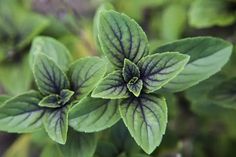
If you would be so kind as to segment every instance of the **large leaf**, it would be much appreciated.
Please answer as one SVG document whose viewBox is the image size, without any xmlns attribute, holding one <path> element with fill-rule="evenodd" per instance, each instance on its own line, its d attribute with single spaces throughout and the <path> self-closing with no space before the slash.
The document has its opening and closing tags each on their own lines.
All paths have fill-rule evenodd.
<svg viewBox="0 0 236 157">
<path fill-rule="evenodd" d="M 11 96 L 4 95 L 0 95 L 0 106 L 4 104 L 4 102 L 8 100 L 10 97 Z"/>
<path fill-rule="evenodd" d="M 42 53 L 46 55 L 51 59 L 58 65 L 59 65 L 62 70 L 67 70 L 69 65 L 71 62 L 71 56 L 69 52 L 66 47 L 56 40 L 52 38 L 48 37 L 38 37 L 34 39 L 30 50 L 30 63 L 31 67 L 33 67 L 35 60 L 36 58 L 37 60 L 37 54 Z"/>
<path fill-rule="evenodd" d="M 48 109 L 46 113 L 45 112 L 44 121 L 44 126 L 46 131 L 51 139 L 61 144 L 65 144 L 66 143 L 68 127 L 68 113 L 69 107 L 67 106 L 64 107 L 56 109 Z"/>
<path fill-rule="evenodd" d="M 143 56 L 148 55 L 149 51 L 149 47 L 147 38 L 145 34 L 141 28 L 135 21 L 131 19 L 127 16 L 123 14 L 118 13 L 114 11 L 101 11 L 99 17 L 100 21 L 99 19 L 98 27 L 100 43 L 103 51 L 108 58 L 115 66 L 120 68 L 123 66 L 123 62 L 125 58 L 126 58 L 135 63 L 137 63 Z"/>
<path fill-rule="evenodd" d="M 78 131 L 91 132 L 93 132 L 103 130 L 110 127 L 116 123 L 120 118 L 120 115 L 118 109 L 119 101 L 117 100 L 113 100 L 94 98 L 88 97 L 84 99 L 81 102 L 74 106 L 70 112 L 69 117 L 69 123 L 71 127 Z"/>
<path fill-rule="evenodd" d="M 135 77 L 139 78 L 140 76 L 140 72 L 138 67 L 133 63 L 129 60 L 127 59 L 125 59 L 124 62 L 124 66 L 122 70 L 123 70 L 122 73 L 123 76 L 125 81 L 128 82 L 134 77 Z"/>
<path fill-rule="evenodd" d="M 129 93 L 127 88 L 126 83 L 123 79 L 122 72 L 119 70 L 117 70 L 107 75 L 98 85 L 94 90 L 92 94 L 92 97 L 100 98 L 111 99 L 125 98 L 129 96 Z"/>
<path fill-rule="evenodd" d="M 166 104 L 165 99 L 160 97 L 156 94 L 152 93 L 153 94 L 143 94 L 138 97 L 139 98 L 134 97 L 128 98 L 122 101 L 121 100 L 120 110 L 121 116 L 124 122 L 132 136 L 135 140 L 137 144 L 141 146 L 144 151 L 149 154 L 153 152 L 153 151 L 160 143 L 162 139 L 162 137 L 165 132 L 167 121 L 167 108 Z"/>
<path fill-rule="evenodd" d="M 77 97 L 77 99 L 80 99 L 85 96 L 93 90 L 98 82 L 101 80 L 106 72 L 106 61 L 97 57 L 88 57 L 80 59 L 71 65 L 68 75 L 71 83 L 72 90 L 76 92 L 75 93 Z"/>
<path fill-rule="evenodd" d="M 46 95 L 49 94 L 60 94 L 61 90 L 69 88 L 69 82 L 65 73 L 57 66 L 55 62 L 43 54 L 38 54 L 36 59 L 35 62 L 33 71 L 36 83 L 39 89 L 42 93 Z"/>
<path fill-rule="evenodd" d="M 229 1 L 225 0 L 196 0 L 192 5 L 190 9 L 189 20 L 190 18 L 190 24 L 195 27 L 200 28 L 210 27 L 215 25 L 220 26 L 224 26 L 232 24 L 236 19 L 235 13 L 235 9 L 228 9 L 232 6 L 230 5 L 235 5 Z"/>
<path fill-rule="evenodd" d="M 141 78 L 143 81 L 144 90 L 148 93 L 152 92 L 158 89 L 159 89 L 168 82 L 181 72 L 186 64 L 189 60 L 189 56 L 187 55 L 181 54 L 177 52 L 166 52 L 166 53 L 150 55 L 145 57 L 139 61 L 138 66 L 140 70 L 141 74 L 140 80 Z"/>
<path fill-rule="evenodd" d="M 68 139 L 65 145 L 60 145 L 59 147 L 61 151 L 64 156 L 65 157 L 93 157 L 94 153 L 95 153 L 97 141 L 95 135 L 96 134 L 90 134 L 80 133 L 75 131 L 71 129 L 70 128 L 68 135 Z"/>
<path fill-rule="evenodd" d="M 212 89 L 209 94 L 210 98 L 216 103 L 224 107 L 226 107 L 236 109 L 236 78 L 232 78 L 232 79 L 225 81 L 220 84 Z"/>
<path fill-rule="evenodd" d="M 34 91 L 29 91 L 31 92 L 28 92 L 12 98 L 7 101 L 1 106 L 0 111 L 0 130 L 4 131 L 13 132 L 20 132 L 18 133 L 27 132 L 32 132 L 41 128 L 42 124 L 42 119 L 44 115 L 44 109 L 38 106 L 39 101 L 42 97 L 39 93 Z"/>
<path fill-rule="evenodd" d="M 189 38 L 173 42 L 162 46 L 157 49 L 154 53 L 162 53 L 168 51 L 176 51 L 190 56 L 190 60 L 181 73 L 176 77 L 164 86 L 164 88 L 170 91 L 175 92 L 184 90 L 208 78 L 212 75 L 219 71 L 226 63 L 228 61 L 232 51 L 232 45 L 227 42 L 217 38 L 207 37 L 197 37 L 193 38 Z"/>
</svg>

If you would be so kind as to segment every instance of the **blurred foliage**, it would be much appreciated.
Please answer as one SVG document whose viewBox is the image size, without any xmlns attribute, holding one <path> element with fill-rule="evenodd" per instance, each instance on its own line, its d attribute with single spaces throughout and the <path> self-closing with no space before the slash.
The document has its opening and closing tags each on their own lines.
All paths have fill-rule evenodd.
<svg viewBox="0 0 236 157">
<path fill-rule="evenodd" d="M 6 95 L 15 95 L 35 86 L 32 82 L 32 75 L 29 68 L 27 59 L 30 45 L 33 38 L 39 35 L 47 35 L 58 39 L 65 44 L 72 54 L 74 59 L 90 55 L 99 55 L 101 53 L 97 46 L 96 35 L 96 26 L 93 26 L 93 19 L 96 9 L 105 2 L 110 2 L 118 12 L 122 12 L 137 20 L 147 34 L 151 43 L 151 49 L 154 49 L 165 42 L 171 41 L 185 37 L 201 35 L 209 35 L 223 38 L 236 44 L 236 0 L 119 0 L 8 0 L 0 0 L 0 92 Z M 229 156 L 233 156 L 236 152 L 234 148 L 236 141 L 236 115 L 235 106 L 233 108 L 225 107 L 225 103 L 218 99 L 217 100 L 212 99 L 210 92 L 214 91 L 220 85 L 219 90 L 226 87 L 225 81 L 229 80 L 236 76 L 236 53 L 234 52 L 229 63 L 222 69 L 221 73 L 216 75 L 184 92 L 170 95 L 164 95 L 168 98 L 169 118 L 168 128 L 161 145 L 150 157 L 170 157 L 174 156 L 195 157 L 207 157 L 212 156 L 216 157 Z M 99 139 L 95 157 L 147 157 L 134 142 L 121 122 L 111 128 L 99 133 Z M 8 148 L 5 153 L 0 155 L 6 157 L 36 157 L 38 156 L 45 157 L 64 156 L 59 152 L 59 148 L 46 138 L 44 131 L 30 135 L 20 135 Z M 232 94 L 234 99 L 230 105 L 234 105 L 235 103 L 236 88 L 234 84 L 229 83 L 228 87 L 233 90 Z M 8 96 L 0 96 L 0 102 L 4 102 Z M 1 143 L 5 142 L 0 139 Z"/>
</svg>

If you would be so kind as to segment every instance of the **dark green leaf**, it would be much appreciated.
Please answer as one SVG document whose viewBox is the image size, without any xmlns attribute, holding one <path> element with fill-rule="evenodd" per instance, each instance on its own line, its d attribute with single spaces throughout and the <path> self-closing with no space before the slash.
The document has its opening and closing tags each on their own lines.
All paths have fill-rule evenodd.
<svg viewBox="0 0 236 157">
<path fill-rule="evenodd" d="M 71 98 L 74 94 L 74 92 L 67 89 L 63 89 L 60 93 L 60 97 L 61 99 L 62 105 L 64 105 L 68 102 L 69 102 Z"/>
<path fill-rule="evenodd" d="M 138 67 L 133 63 L 129 60 L 127 59 L 124 60 L 124 65 L 122 73 L 123 76 L 125 81 L 128 82 L 134 77 L 135 77 L 139 78 L 140 76 L 140 72 Z"/>
<path fill-rule="evenodd" d="M 125 58 L 126 58 L 135 63 L 136 63 L 144 56 L 148 55 L 149 51 L 149 47 L 147 38 L 145 34 L 139 25 L 133 20 L 127 16 L 123 14 L 118 13 L 114 11 L 101 11 L 99 17 L 99 21 L 98 25 L 99 37 L 100 42 L 103 51 L 108 58 L 115 66 L 120 68 L 123 67 L 123 63 Z"/>
<path fill-rule="evenodd" d="M 61 90 L 66 89 L 69 87 L 69 82 L 65 73 L 57 66 L 55 62 L 43 54 L 38 54 L 37 57 L 37 59 L 35 59 L 35 62 L 33 71 L 36 83 L 39 89 L 42 93 L 46 95 L 49 94 L 60 94 Z"/>
<path fill-rule="evenodd" d="M 70 53 L 67 49 L 66 47 L 56 40 L 52 38 L 48 37 L 38 37 L 34 39 L 32 45 L 30 52 L 30 63 L 31 67 L 33 67 L 35 60 L 36 58 L 37 60 L 37 55 L 40 53 L 42 53 L 47 56 L 51 59 L 63 70 L 67 70 L 69 65 L 70 64 L 72 59 Z"/>
<path fill-rule="evenodd" d="M 210 98 L 217 104 L 222 105 L 220 106 L 236 109 L 236 78 L 232 78 L 232 79 L 223 82 L 217 86 L 212 89 L 209 95 L 210 95 Z"/>
<path fill-rule="evenodd" d="M 1 106 L 0 111 L 0 130 L 4 131 L 13 132 L 20 132 L 18 133 L 25 132 L 32 132 L 37 130 L 41 128 L 42 122 L 42 118 L 44 115 L 44 109 L 39 107 L 38 104 L 41 98 L 42 98 L 40 94 L 39 93 L 34 91 L 29 91 L 31 92 L 28 92 L 12 98 L 7 101 Z"/>
<path fill-rule="evenodd" d="M 127 87 L 131 93 L 132 92 L 137 98 L 139 96 L 141 91 L 143 87 L 143 81 L 135 77 L 129 81 L 127 85 Z M 135 79 L 137 80 L 132 80 Z"/>
<path fill-rule="evenodd" d="M 95 136 L 94 134 L 90 134 L 80 133 L 75 131 L 71 129 L 70 128 L 68 135 L 68 139 L 65 145 L 60 145 L 60 147 L 59 147 L 61 151 L 64 156 L 65 157 L 93 157 L 94 153 L 95 153 L 97 141 Z"/>
<path fill-rule="evenodd" d="M 68 127 L 68 113 L 69 107 L 67 106 L 64 107 L 56 109 L 48 109 L 46 113 L 45 112 L 44 121 L 44 126 L 46 131 L 51 139 L 58 143 L 63 144 L 65 144 L 66 143 Z"/>
<path fill-rule="evenodd" d="M 69 123 L 71 127 L 78 131 L 91 132 L 93 132 L 103 130 L 110 127 L 116 123 L 120 118 L 120 115 L 118 109 L 119 101 L 117 100 L 113 100 L 94 98 L 88 97 L 86 98 L 85 98 L 71 109 L 69 116 Z"/>
<path fill-rule="evenodd" d="M 141 75 L 140 79 L 144 80 L 143 81 L 144 90 L 148 93 L 152 92 L 159 89 L 168 82 L 179 74 L 183 69 L 189 60 L 189 56 L 187 55 L 181 54 L 177 52 L 164 52 L 166 53 L 150 55 L 141 59 L 139 63 L 138 64 L 139 70 L 140 68 Z"/>
<path fill-rule="evenodd" d="M 118 70 L 107 75 L 98 85 L 94 90 L 92 94 L 92 97 L 103 98 L 108 99 L 112 99 L 125 98 L 129 96 L 128 90 L 126 84 L 127 83 L 123 80 L 122 71 Z"/>
<path fill-rule="evenodd" d="M 71 66 L 69 71 L 69 75 L 68 75 L 70 79 L 72 88 L 75 93 L 77 97 L 77 99 L 80 99 L 90 93 L 94 88 L 97 84 L 103 77 L 106 72 L 106 61 L 97 57 L 88 57 L 77 60 L 72 66 Z"/>
<path fill-rule="evenodd" d="M 144 151 L 149 154 L 153 152 L 153 151 L 160 143 L 162 139 L 162 137 L 165 132 L 167 121 L 167 108 L 165 100 L 163 97 L 159 97 L 159 95 L 152 93 L 150 94 L 143 94 L 138 97 L 139 98 L 134 97 L 128 98 L 122 101 L 121 100 L 120 110 L 121 116 L 124 122 L 132 136 L 135 140 L 137 144 L 141 146 Z"/>
<path fill-rule="evenodd" d="M 154 53 L 162 53 L 168 51 L 176 51 L 190 56 L 190 60 L 181 73 L 176 77 L 164 86 L 164 88 L 170 91 L 175 92 L 184 90 L 208 78 L 212 75 L 219 71 L 226 63 L 228 61 L 232 51 L 232 45 L 227 42 L 217 38 L 207 37 L 197 37 L 193 38 L 189 38 L 173 42 L 162 46 L 157 49 Z"/>
</svg>

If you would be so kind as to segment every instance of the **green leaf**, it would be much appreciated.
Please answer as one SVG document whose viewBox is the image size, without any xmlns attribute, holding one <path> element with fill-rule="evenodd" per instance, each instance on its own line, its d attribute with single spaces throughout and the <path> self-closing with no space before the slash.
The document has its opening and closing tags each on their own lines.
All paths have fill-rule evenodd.
<svg viewBox="0 0 236 157">
<path fill-rule="evenodd" d="M 127 87 L 131 93 L 132 92 L 137 98 L 139 96 L 143 87 L 143 81 L 139 79 L 136 77 L 135 77 L 129 81 L 127 85 Z"/>
<path fill-rule="evenodd" d="M 56 142 L 61 144 L 65 144 L 66 143 L 68 127 L 68 113 L 69 107 L 67 106 L 64 107 L 56 109 L 48 109 L 46 113 L 45 114 L 43 123 L 46 131 L 51 139 Z"/>
<path fill-rule="evenodd" d="M 236 78 L 232 78 L 232 79 L 225 81 L 215 87 L 210 91 L 209 95 L 210 97 L 213 101 L 221 106 L 231 108 L 236 109 Z"/>
<path fill-rule="evenodd" d="M 125 81 L 128 82 L 134 77 L 135 77 L 139 78 L 140 76 L 140 72 L 138 67 L 133 63 L 129 60 L 127 59 L 124 60 L 124 65 L 122 73 L 123 76 Z"/>
<path fill-rule="evenodd" d="M 35 60 L 37 59 L 37 55 L 42 53 L 51 59 L 64 71 L 68 69 L 68 67 L 71 62 L 72 58 L 69 51 L 68 51 L 66 47 L 56 40 L 52 38 L 48 37 L 38 37 L 34 39 L 30 50 L 30 64 L 32 68 L 34 65 Z"/>
<path fill-rule="evenodd" d="M 189 38 L 173 42 L 162 46 L 157 49 L 154 53 L 160 53 L 168 51 L 176 51 L 190 56 L 190 60 L 181 73 L 176 77 L 164 86 L 165 89 L 169 91 L 176 92 L 184 90 L 208 78 L 220 70 L 226 63 L 229 59 L 233 48 L 231 44 L 227 42 L 217 38 L 207 37 L 195 37 L 193 38 Z"/>
<path fill-rule="evenodd" d="M 60 107 L 60 101 L 61 99 L 59 95 L 55 94 L 51 94 L 45 97 L 39 102 L 39 106 L 43 107 L 56 108 Z"/>
<path fill-rule="evenodd" d="M 11 96 L 4 95 L 0 95 L 0 106 L 4 104 L 4 102 L 8 100 L 10 97 Z"/>
<path fill-rule="evenodd" d="M 110 127 L 116 123 L 120 118 L 119 110 L 118 109 L 119 101 L 117 100 L 102 99 L 96 98 L 87 97 L 77 104 L 70 110 L 69 119 L 69 123 L 71 127 L 78 131 L 91 132 L 95 132 L 103 130 Z"/>
<path fill-rule="evenodd" d="M 140 68 L 141 75 L 140 79 L 144 80 L 143 81 L 144 90 L 148 93 L 155 91 L 159 89 L 180 73 L 189 60 L 189 56 L 187 55 L 181 54 L 177 52 L 164 52 L 166 53 L 150 55 L 143 58 L 142 58 L 138 64 L 139 70 Z"/>
<path fill-rule="evenodd" d="M 98 85 L 94 90 L 92 94 L 92 97 L 108 99 L 114 99 L 125 98 L 129 97 L 129 93 L 126 84 L 127 83 L 123 80 L 122 71 L 118 70 L 107 75 Z"/>
<path fill-rule="evenodd" d="M 67 89 L 63 89 L 60 93 L 60 97 L 61 99 L 62 105 L 64 105 L 71 100 L 71 98 L 74 94 L 74 92 Z"/>
<path fill-rule="evenodd" d="M 117 67 L 119 68 L 123 67 L 123 63 L 125 58 L 126 58 L 135 63 L 136 63 L 144 56 L 145 56 L 149 54 L 149 47 L 147 38 L 145 34 L 139 25 L 133 20 L 127 16 L 123 14 L 118 13 L 114 11 L 101 11 L 99 17 L 99 21 L 98 25 L 99 37 L 100 43 L 103 51 L 110 61 L 112 63 Z"/>
<path fill-rule="evenodd" d="M 71 65 L 68 76 L 70 80 L 71 84 L 72 90 L 75 91 L 75 95 L 77 96 L 77 99 L 80 99 L 87 95 L 94 89 L 98 82 L 102 79 L 106 72 L 106 66 L 107 62 L 104 60 L 97 57 L 88 57 L 80 59 Z"/>
<path fill-rule="evenodd" d="M 61 90 L 66 89 L 69 87 L 69 82 L 65 73 L 56 65 L 54 61 L 50 59 L 46 56 L 43 54 L 39 54 L 38 53 L 37 58 L 35 61 L 33 72 L 35 79 L 37 85 L 41 93 L 46 94 L 44 95 L 53 94 L 60 94 Z"/>
<path fill-rule="evenodd" d="M 57 145 L 54 143 L 50 143 L 46 145 L 43 149 L 41 155 L 40 153 L 40 157 L 64 157 L 62 154 L 62 153 L 59 148 L 58 145 Z"/>
<path fill-rule="evenodd" d="M 96 149 L 97 140 L 96 139 L 95 134 L 90 134 L 80 133 L 75 131 L 71 129 L 70 128 L 68 135 L 68 139 L 65 145 L 60 145 L 60 147 L 59 147 L 64 157 L 93 157 Z"/>
<path fill-rule="evenodd" d="M 141 146 L 144 151 L 149 154 L 153 152 L 153 151 L 160 143 L 162 139 L 162 137 L 165 132 L 167 121 L 167 106 L 164 98 L 154 93 L 150 93 L 152 94 L 143 94 L 138 97 L 139 98 L 134 97 L 128 98 L 122 101 L 121 100 L 120 110 L 121 116 L 124 122 L 132 136 L 135 140 L 138 145 Z"/>
<path fill-rule="evenodd" d="M 28 132 L 32 132 L 37 130 L 41 128 L 42 124 L 42 119 L 44 115 L 44 109 L 39 107 L 38 104 L 42 97 L 39 93 L 34 91 L 29 91 L 31 92 L 28 92 L 12 98 L 5 102 L 0 108 L 0 130 L 4 131 L 13 132 L 23 133 Z"/>
<path fill-rule="evenodd" d="M 233 9 L 231 10 L 228 8 L 232 6 L 230 5 L 235 5 L 225 0 L 195 0 L 190 9 L 189 20 L 190 18 L 190 24 L 195 27 L 198 28 L 203 28 L 210 27 L 215 25 L 220 26 L 224 26 L 232 24 L 236 19 L 235 12 L 235 10 Z"/>
</svg>

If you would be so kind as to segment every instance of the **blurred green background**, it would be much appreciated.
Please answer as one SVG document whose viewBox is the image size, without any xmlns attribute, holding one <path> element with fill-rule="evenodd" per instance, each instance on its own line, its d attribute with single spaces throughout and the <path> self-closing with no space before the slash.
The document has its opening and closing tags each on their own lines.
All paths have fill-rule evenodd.
<svg viewBox="0 0 236 157">
<path fill-rule="evenodd" d="M 151 49 L 155 49 L 163 43 L 173 41 L 181 38 L 197 36 L 210 36 L 219 37 L 231 42 L 235 45 L 236 41 L 236 0 L 0 0 L 0 93 L 6 95 L 16 95 L 29 89 L 35 88 L 27 58 L 29 53 L 32 39 L 39 35 L 53 37 L 65 44 L 72 54 L 75 59 L 89 55 L 103 55 L 97 47 L 96 39 L 95 39 L 93 22 L 96 11 L 101 4 L 106 4 L 111 3 L 117 11 L 124 13 L 136 20 L 141 26 L 147 34 L 148 38 L 151 43 Z M 169 114 L 169 121 L 167 131 L 161 144 L 151 156 L 156 157 L 220 157 L 235 156 L 236 152 L 236 113 L 235 109 L 225 107 L 214 101 L 208 96 L 209 91 L 222 82 L 236 76 L 236 55 L 234 52 L 230 61 L 221 72 L 196 86 L 184 92 L 175 94 L 166 94 L 168 102 Z M 44 137 L 44 132 L 32 134 L 20 135 L 14 134 L 0 133 L 0 156 L 7 157 L 52 157 L 56 155 L 50 154 L 50 149 L 54 149 L 52 141 Z M 100 141 L 97 147 L 96 155 L 102 157 L 136 157 L 133 152 L 141 151 L 124 128 L 122 124 L 118 123 L 117 125 L 109 129 L 99 133 Z M 7 96 L 0 97 L 0 102 L 7 98 Z M 115 129 L 119 131 L 114 133 Z M 123 137 L 118 140 L 117 137 Z"/>
</svg>

